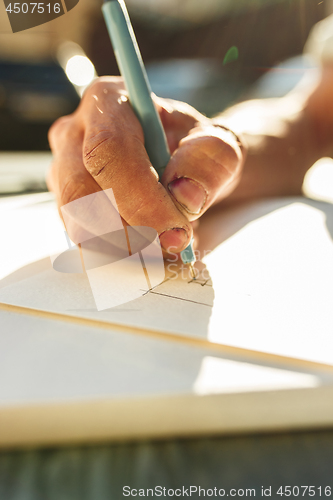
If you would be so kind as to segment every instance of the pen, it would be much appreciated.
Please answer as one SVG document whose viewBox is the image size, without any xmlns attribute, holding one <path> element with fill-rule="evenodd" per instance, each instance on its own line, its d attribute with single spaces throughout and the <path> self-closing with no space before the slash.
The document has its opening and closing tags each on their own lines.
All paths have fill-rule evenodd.
<svg viewBox="0 0 333 500">
<path fill-rule="evenodd" d="M 170 154 L 167 141 L 161 121 L 152 99 L 151 94 L 151 89 L 141 55 L 129 17 L 126 6 L 123 0 L 104 0 L 102 10 L 120 72 L 124 80 L 129 96 L 130 102 L 140 122 L 143 129 L 145 141 L 145 147 L 151 162 L 153 166 L 159 175 L 161 177 L 170 159 Z M 189 265 L 192 278 L 195 278 L 194 265 L 196 260 L 193 248 L 193 238 L 189 245 L 180 254 L 183 263 Z"/>
</svg>

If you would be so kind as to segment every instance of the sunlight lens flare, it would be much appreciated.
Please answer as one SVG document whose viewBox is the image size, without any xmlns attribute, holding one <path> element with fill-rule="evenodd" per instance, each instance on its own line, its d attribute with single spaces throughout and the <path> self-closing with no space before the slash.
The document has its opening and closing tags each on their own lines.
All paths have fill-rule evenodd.
<svg viewBox="0 0 333 500">
<path fill-rule="evenodd" d="M 92 63 L 86 56 L 78 55 L 73 55 L 68 61 L 66 65 L 65 71 L 68 78 L 72 84 L 79 86 L 86 86 L 91 83 L 95 76 L 95 72 L 94 67 Z"/>
</svg>

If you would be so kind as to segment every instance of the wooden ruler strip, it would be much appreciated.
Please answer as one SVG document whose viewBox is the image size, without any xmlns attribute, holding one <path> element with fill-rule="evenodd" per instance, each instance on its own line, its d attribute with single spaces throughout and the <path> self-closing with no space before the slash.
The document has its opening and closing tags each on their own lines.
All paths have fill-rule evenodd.
<svg viewBox="0 0 333 500">
<path fill-rule="evenodd" d="M 84 318 L 63 313 L 52 312 L 10 304 L 0 303 L 0 310 L 12 313 L 23 314 L 40 318 L 66 322 L 79 325 L 105 329 L 132 334 L 138 334 L 147 337 L 176 343 L 202 349 L 213 351 L 221 355 L 234 356 L 244 358 L 249 362 L 253 362 L 258 361 L 264 364 L 284 365 L 288 365 L 289 369 L 303 369 L 315 371 L 324 371 L 333 373 L 333 365 L 268 353 L 232 346 L 212 342 L 206 339 L 185 336 L 180 334 L 153 330 L 140 327 L 123 325 L 89 318 Z"/>
</svg>

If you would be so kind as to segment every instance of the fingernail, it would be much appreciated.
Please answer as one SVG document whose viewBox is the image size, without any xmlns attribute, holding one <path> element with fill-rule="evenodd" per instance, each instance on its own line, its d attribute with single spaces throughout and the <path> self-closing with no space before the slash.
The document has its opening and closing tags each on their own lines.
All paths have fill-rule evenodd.
<svg viewBox="0 0 333 500">
<path fill-rule="evenodd" d="M 192 179 L 184 177 L 181 177 L 169 183 L 168 188 L 171 193 L 177 201 L 188 213 L 196 215 L 200 213 L 204 206 L 207 198 L 207 194 L 204 188 L 197 182 Z"/>
<path fill-rule="evenodd" d="M 164 250 L 168 251 L 172 251 L 176 252 L 182 250 L 186 243 L 188 238 L 187 234 L 185 230 L 180 228 L 175 228 L 166 231 L 160 234 L 159 239 L 160 237 L 160 243 Z"/>
</svg>

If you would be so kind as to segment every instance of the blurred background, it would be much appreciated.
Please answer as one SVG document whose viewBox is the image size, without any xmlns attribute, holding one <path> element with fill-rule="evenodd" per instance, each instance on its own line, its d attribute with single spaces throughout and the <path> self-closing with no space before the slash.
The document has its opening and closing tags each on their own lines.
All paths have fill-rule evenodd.
<svg viewBox="0 0 333 500">
<path fill-rule="evenodd" d="M 235 102 L 249 98 L 282 96 L 294 87 L 303 76 L 317 65 L 302 55 L 303 47 L 313 25 L 333 12 L 333 0 L 127 0 L 127 5 L 153 90 L 157 95 L 186 101 L 208 116 L 216 114 Z M 84 89 L 96 75 L 119 74 L 101 12 L 101 0 L 80 0 L 79 4 L 65 15 L 43 25 L 13 34 L 6 13 L 4 4 L 0 2 L 0 192 L 4 194 L 45 190 L 45 173 L 51 160 L 47 138 L 48 129 L 55 119 L 75 110 Z"/>
</svg>

